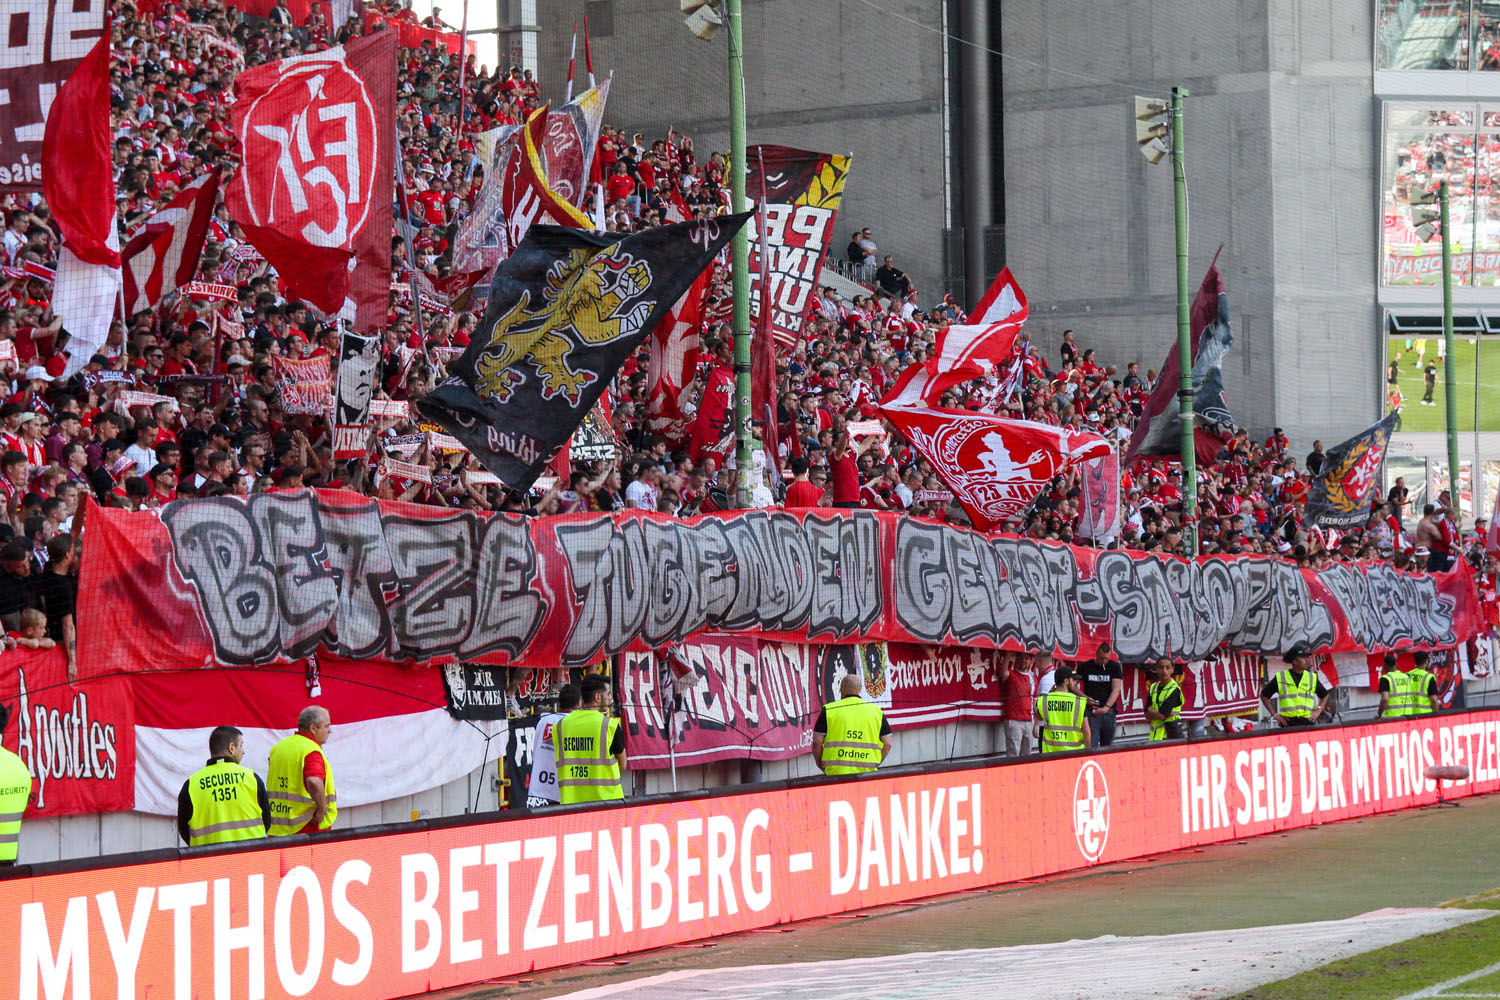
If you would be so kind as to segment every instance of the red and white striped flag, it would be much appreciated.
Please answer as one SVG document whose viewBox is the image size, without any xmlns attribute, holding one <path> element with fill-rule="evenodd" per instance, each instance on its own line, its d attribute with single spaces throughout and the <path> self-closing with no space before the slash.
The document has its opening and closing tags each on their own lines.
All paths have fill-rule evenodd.
<svg viewBox="0 0 1500 1000">
<path fill-rule="evenodd" d="M 594 71 L 592 64 L 587 15 L 584 18 L 584 45 L 586 69 L 588 84 L 590 88 L 596 87 L 596 83 Z"/>
<path fill-rule="evenodd" d="M 713 268 L 705 269 L 651 333 L 647 388 L 647 426 L 652 432 L 665 438 L 672 447 L 682 447 L 691 436 L 692 420 L 682 412 L 679 396 L 696 376 L 699 355 L 702 306 L 710 285 Z"/>
<path fill-rule="evenodd" d="M 570 102 L 572 98 L 572 93 L 575 74 L 577 38 L 577 26 L 576 21 L 573 26 L 572 39 L 570 45 L 570 51 L 566 84 L 565 90 L 564 103 Z"/>
<path fill-rule="evenodd" d="M 124 296 L 127 313 L 132 315 L 155 307 L 167 293 L 193 282 L 203 249 L 219 186 L 219 172 L 213 171 L 189 184 L 159 211 L 127 242 L 121 254 L 124 265 Z"/>
<path fill-rule="evenodd" d="M 71 375 L 88 362 L 107 337 L 121 280 L 119 244 L 116 232 L 109 104 L 110 34 L 106 32 L 59 90 L 45 122 L 43 149 L 43 189 L 63 240 L 51 305 L 70 337 L 64 378 Z"/>
</svg>

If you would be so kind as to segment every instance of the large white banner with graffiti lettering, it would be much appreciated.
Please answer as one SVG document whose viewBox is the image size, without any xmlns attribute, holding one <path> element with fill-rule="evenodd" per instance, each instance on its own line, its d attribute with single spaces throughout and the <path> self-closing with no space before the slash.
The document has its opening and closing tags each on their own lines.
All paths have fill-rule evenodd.
<svg viewBox="0 0 1500 1000">
<path fill-rule="evenodd" d="M 1301 641 L 1318 650 L 1375 650 L 1400 646 L 1451 646 L 1478 631 L 1479 608 L 1467 567 L 1444 574 L 1409 574 L 1382 564 L 1344 564 L 1313 572 L 1267 557 L 1181 559 L 1133 552 L 1092 550 L 973 531 L 883 512 L 748 511 L 681 520 L 638 512 L 535 518 L 386 503 L 338 490 L 175 501 L 156 514 L 89 507 L 80 600 L 101 611 L 80 623 L 81 671 L 259 664 L 300 657 L 319 649 L 361 659 L 583 665 L 620 652 L 656 650 L 704 632 L 749 632 L 767 640 L 840 644 L 880 641 L 1051 651 L 1068 660 L 1086 657 L 1105 640 L 1126 663 L 1163 656 L 1202 660 L 1220 647 L 1275 655 Z"/>
</svg>

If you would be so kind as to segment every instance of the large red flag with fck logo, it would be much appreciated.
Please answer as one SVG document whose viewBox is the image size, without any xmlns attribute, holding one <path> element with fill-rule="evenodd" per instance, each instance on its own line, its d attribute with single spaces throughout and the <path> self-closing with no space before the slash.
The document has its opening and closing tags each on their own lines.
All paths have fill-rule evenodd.
<svg viewBox="0 0 1500 1000">
<path fill-rule="evenodd" d="M 231 125 L 241 145 L 242 166 L 227 191 L 227 205 L 249 240 L 276 267 L 289 294 L 306 300 L 325 314 L 337 314 L 351 303 L 355 325 L 363 331 L 384 327 L 389 294 L 392 186 L 394 169 L 396 33 L 383 31 L 328 50 L 272 62 L 245 71 L 236 79 Z"/>
<path fill-rule="evenodd" d="M 1072 464 L 1107 455 L 1112 449 L 1101 435 L 1090 432 L 1073 432 L 1048 425 L 981 414 L 933 409 L 925 407 L 882 405 L 881 411 L 932 466 L 978 529 L 993 530 L 1027 509 L 1051 480 Z"/>
</svg>

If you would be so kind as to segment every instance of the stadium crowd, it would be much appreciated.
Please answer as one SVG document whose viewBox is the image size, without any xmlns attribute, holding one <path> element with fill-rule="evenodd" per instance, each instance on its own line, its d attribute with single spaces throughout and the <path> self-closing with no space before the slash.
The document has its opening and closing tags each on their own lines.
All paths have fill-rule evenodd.
<svg viewBox="0 0 1500 1000">
<path fill-rule="evenodd" d="M 59 240 L 44 202 L 6 202 L 0 339 L 15 343 L 13 393 L 0 408 L 0 489 L 8 515 L 0 529 L 0 565 L 20 579 L 72 549 L 51 542 L 70 531 L 83 490 L 107 504 L 147 510 L 178 499 L 315 486 L 360 489 L 384 499 L 544 514 L 642 508 L 687 516 L 711 508 L 717 491 L 732 491 L 723 442 L 695 449 L 646 427 L 648 346 L 629 359 L 615 382 L 607 423 L 617 442 L 614 460 L 579 462 L 523 497 L 470 481 L 467 454 L 422 444 L 401 457 L 428 466 L 431 482 L 403 477 L 380 463 L 334 463 L 326 418 L 282 412 L 270 358 L 338 357 L 338 333 L 282 294 L 278 281 L 219 204 L 199 273 L 203 280 L 236 286 L 238 302 L 178 296 L 113 326 L 103 350 L 65 382 L 61 321 L 49 311 L 49 284 L 24 268 L 55 265 Z M 855 229 L 841 266 L 868 290 L 847 300 L 825 287 L 807 317 L 802 344 L 777 364 L 779 454 L 754 487 L 759 505 L 867 507 L 962 523 L 964 516 L 930 466 L 887 425 L 871 433 L 877 401 L 906 366 L 926 359 L 939 328 L 965 318 L 954 300 L 915 288 L 870 228 Z M 209 0 L 174 2 L 115 3 L 112 97 L 119 231 L 123 240 L 182 187 L 215 166 L 231 174 L 237 161 L 228 123 L 233 78 L 244 67 L 341 42 L 363 30 L 360 18 L 332 27 L 318 5 L 301 25 L 280 4 L 264 19 Z M 1304 521 L 1305 501 L 1322 449 L 1300 461 L 1279 429 L 1263 442 L 1240 430 L 1199 473 L 1201 553 L 1263 553 L 1315 566 L 1328 559 L 1389 559 L 1412 569 L 1437 568 L 1456 556 L 1485 557 L 1442 498 L 1434 512 L 1413 511 L 1399 486 L 1363 530 L 1340 535 L 1313 530 Z M 434 288 L 448 287 L 455 233 L 485 179 L 475 154 L 475 133 L 524 120 L 545 98 L 529 70 L 492 71 L 425 45 L 400 52 L 398 117 L 407 201 L 392 252 L 393 280 L 410 285 L 407 250 Z M 996 378 L 955 389 L 947 404 L 1104 434 L 1125 444 L 1157 373 L 1105 364 L 1068 332 L 1054 354 L 1023 338 L 1024 385 L 1006 402 Z M 627 231 L 726 209 L 724 157 L 696 152 L 690 135 L 650 137 L 605 125 L 597 148 L 609 228 Z M 376 396 L 402 402 L 427 393 L 476 329 L 476 316 L 443 296 L 419 318 L 394 292 Z M 1174 465 L 1123 476 L 1121 546 L 1184 555 L 1182 483 Z M 1074 541 L 1081 509 L 1077 475 L 1055 479 L 1015 530 L 1036 538 Z M 712 367 L 730 364 L 729 283 L 720 269 L 705 310 L 698 377 L 682 396 L 689 415 Z M 41 604 L 35 588 L 0 587 L 0 619 Z M 428 428 L 403 415 L 378 419 L 378 439 L 408 439 Z M 130 406 L 120 393 L 143 391 L 171 398 Z M 413 13 L 388 0 L 386 17 L 411 20 Z"/>
</svg>

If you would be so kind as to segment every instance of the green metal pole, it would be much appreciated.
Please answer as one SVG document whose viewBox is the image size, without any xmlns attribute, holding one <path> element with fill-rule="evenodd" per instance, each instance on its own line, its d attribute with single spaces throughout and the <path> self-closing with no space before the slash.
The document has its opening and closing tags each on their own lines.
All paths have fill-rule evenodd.
<svg viewBox="0 0 1500 1000">
<path fill-rule="evenodd" d="M 1440 213 L 1442 260 L 1442 286 L 1444 358 L 1443 367 L 1445 406 L 1445 423 L 1448 455 L 1450 500 L 1455 512 L 1459 509 L 1459 478 L 1460 470 L 1457 427 L 1457 388 L 1454 373 L 1457 366 L 1454 357 L 1451 244 L 1449 205 L 1449 187 L 1446 181 L 1440 185 Z"/>
<path fill-rule="evenodd" d="M 1180 373 L 1179 402 L 1181 429 L 1181 449 L 1180 458 L 1183 475 L 1183 539 L 1188 556 L 1198 555 L 1196 460 L 1195 455 L 1191 332 L 1188 263 L 1188 230 L 1186 188 L 1183 160 L 1184 148 L 1182 104 L 1188 92 L 1184 87 L 1173 87 L 1170 106 L 1172 157 L 1174 180 L 1174 210 L 1176 254 L 1178 356 Z"/>
<path fill-rule="evenodd" d="M 735 390 L 736 480 L 736 506 L 742 509 L 750 507 L 752 486 L 751 433 L 751 336 L 749 306 L 749 238 L 747 229 L 742 227 L 732 241 L 732 258 Z M 746 211 L 746 118 L 743 73 L 741 0 L 725 0 L 725 20 L 728 31 L 728 73 L 729 79 L 731 211 L 739 213 Z"/>
</svg>

